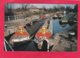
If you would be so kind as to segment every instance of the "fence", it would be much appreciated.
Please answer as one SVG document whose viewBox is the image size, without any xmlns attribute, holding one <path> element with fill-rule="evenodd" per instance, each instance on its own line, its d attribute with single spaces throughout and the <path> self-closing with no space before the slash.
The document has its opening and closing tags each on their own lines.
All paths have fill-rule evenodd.
<svg viewBox="0 0 80 58">
<path fill-rule="evenodd" d="M 5 16 L 5 21 L 8 21 L 20 19 L 25 19 L 27 17 L 23 15 L 14 15 L 12 16 Z"/>
</svg>

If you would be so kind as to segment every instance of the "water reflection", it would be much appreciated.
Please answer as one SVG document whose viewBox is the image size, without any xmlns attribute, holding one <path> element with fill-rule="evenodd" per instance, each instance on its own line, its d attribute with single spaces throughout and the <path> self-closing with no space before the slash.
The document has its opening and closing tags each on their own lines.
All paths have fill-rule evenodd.
<svg viewBox="0 0 80 58">
<path fill-rule="evenodd" d="M 60 26 L 59 19 L 55 19 L 57 20 L 54 20 L 52 24 L 53 26 L 53 33 L 55 34 L 59 32 L 67 31 L 71 29 L 72 28 L 69 24 L 65 24 L 64 27 L 61 25 Z"/>
</svg>

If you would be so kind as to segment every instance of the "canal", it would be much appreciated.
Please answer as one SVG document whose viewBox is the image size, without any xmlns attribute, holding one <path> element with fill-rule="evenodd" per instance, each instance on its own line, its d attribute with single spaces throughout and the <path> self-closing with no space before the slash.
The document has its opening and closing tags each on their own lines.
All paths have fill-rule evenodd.
<svg viewBox="0 0 80 58">
<path fill-rule="evenodd" d="M 73 28 L 71 27 L 73 26 L 68 25 L 70 24 L 65 24 L 64 26 L 60 25 L 59 20 L 60 19 L 54 19 L 56 20 L 52 19 L 50 21 L 50 26 L 49 24 L 51 32 L 54 34 L 61 32 L 67 31 Z M 22 43 L 20 45 L 16 45 L 13 47 L 15 51 L 24 51 L 22 50 L 29 51 L 37 51 L 37 50 L 33 41 L 28 42 Z M 43 24 L 44 24 L 44 20 L 40 20 L 38 23 L 34 24 L 32 28 L 30 27 L 26 27 L 26 29 L 29 33 L 30 35 L 36 34 L 37 31 L 38 33 L 38 31 Z M 33 29 L 33 27 L 34 27 L 34 28 Z M 30 30 L 30 28 L 31 28 L 31 29 Z M 12 35 L 11 34 L 11 36 L 12 36 Z M 36 35 L 34 35 L 34 36 L 35 36 Z M 8 38 L 9 38 L 9 37 L 8 36 Z M 7 39 L 7 38 L 6 37 L 6 39 Z"/>
<path fill-rule="evenodd" d="M 59 20 L 59 19 L 55 19 L 57 20 L 53 20 L 51 24 L 52 24 L 53 30 L 53 34 L 55 34 L 61 32 L 67 31 L 73 28 L 71 27 L 73 26 L 68 25 L 70 24 L 66 24 L 60 25 Z"/>
</svg>

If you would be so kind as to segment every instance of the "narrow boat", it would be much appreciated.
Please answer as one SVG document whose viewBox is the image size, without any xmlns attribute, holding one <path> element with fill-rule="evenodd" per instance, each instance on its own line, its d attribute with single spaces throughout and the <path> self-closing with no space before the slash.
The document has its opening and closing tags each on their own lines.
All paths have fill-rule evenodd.
<svg viewBox="0 0 80 58">
<path fill-rule="evenodd" d="M 45 23 L 36 34 L 35 36 L 36 38 L 35 42 L 38 44 L 38 48 L 43 50 L 43 51 L 47 50 L 45 51 L 49 51 L 49 39 L 50 39 L 52 35 L 50 31 L 48 30 L 47 25 L 48 27 L 47 20 Z M 43 47 L 43 45 L 44 45 L 44 46 Z M 42 48 L 41 49 L 41 47 L 42 47 Z"/>
<path fill-rule="evenodd" d="M 25 30 L 23 26 L 19 26 L 17 29 L 17 30 L 11 38 L 10 37 L 9 43 L 13 45 L 15 43 L 21 42 L 28 41 L 30 40 L 30 36 L 28 32 Z"/>
</svg>

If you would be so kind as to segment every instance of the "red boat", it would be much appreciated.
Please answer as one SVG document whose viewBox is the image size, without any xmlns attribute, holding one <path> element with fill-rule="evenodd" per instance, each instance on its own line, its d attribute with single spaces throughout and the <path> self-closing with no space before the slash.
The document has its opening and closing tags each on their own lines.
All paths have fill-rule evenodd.
<svg viewBox="0 0 80 58">
<path fill-rule="evenodd" d="M 30 36 L 28 32 L 25 30 L 23 26 L 19 26 L 17 30 L 11 38 L 9 42 L 11 43 L 9 44 L 18 43 L 16 42 L 21 42 L 30 40 Z"/>
<path fill-rule="evenodd" d="M 45 50 L 47 49 L 48 52 L 49 50 L 49 42 L 50 44 L 49 40 L 52 36 L 52 35 L 48 29 L 47 30 L 47 26 L 48 26 L 46 22 L 45 23 L 36 34 L 35 36 L 36 38 L 35 42 L 39 45 L 38 48 L 40 47 L 40 49 L 42 49 L 41 46 L 42 46 L 44 45 L 44 46 Z M 47 42 L 44 43 L 44 42 L 45 40 Z M 42 45 L 41 43 L 43 43 Z M 45 46 L 44 44 L 45 44 L 46 44 Z M 46 47 L 47 48 L 45 48 L 45 47 Z"/>
<path fill-rule="evenodd" d="M 38 38 L 42 36 L 42 37 L 46 37 L 46 39 L 50 39 L 50 38 L 52 35 L 50 31 L 49 31 L 47 27 L 48 25 L 48 21 L 45 21 L 45 23 L 40 29 L 35 36 Z"/>
</svg>

